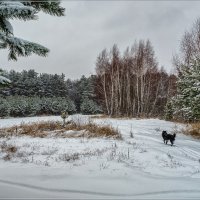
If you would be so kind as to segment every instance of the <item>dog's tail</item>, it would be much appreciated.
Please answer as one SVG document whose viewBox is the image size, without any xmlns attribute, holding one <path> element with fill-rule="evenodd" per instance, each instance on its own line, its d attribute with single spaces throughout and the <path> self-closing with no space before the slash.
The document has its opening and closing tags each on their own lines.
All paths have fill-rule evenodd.
<svg viewBox="0 0 200 200">
<path fill-rule="evenodd" d="M 174 140 L 176 137 L 176 133 L 174 133 L 173 136 Z"/>
</svg>

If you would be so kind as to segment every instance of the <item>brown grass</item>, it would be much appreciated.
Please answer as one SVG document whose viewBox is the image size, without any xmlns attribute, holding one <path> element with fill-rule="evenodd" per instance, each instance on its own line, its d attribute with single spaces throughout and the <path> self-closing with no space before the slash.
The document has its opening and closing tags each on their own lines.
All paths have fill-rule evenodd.
<svg viewBox="0 0 200 200">
<path fill-rule="evenodd" d="M 38 137 L 43 138 L 52 135 L 56 137 L 85 137 L 89 138 L 96 137 L 105 137 L 109 138 L 122 139 L 121 135 L 118 130 L 117 130 L 110 126 L 100 126 L 95 124 L 89 123 L 84 125 L 80 125 L 73 122 L 66 124 L 64 128 L 63 125 L 58 122 L 52 122 L 48 121 L 50 122 L 44 122 L 28 124 L 22 124 L 19 126 L 14 126 L 10 128 L 2 129 L 0 129 L 0 137 L 4 137 L 22 135 L 20 136 L 25 135 L 33 137 Z M 65 134 L 65 132 L 70 130 L 77 131 L 77 133 L 69 134 Z"/>
<path fill-rule="evenodd" d="M 6 143 L 7 142 L 4 142 L 0 144 L 0 148 L 1 152 L 6 153 L 6 155 L 2 158 L 6 161 L 8 161 L 12 159 L 13 155 L 15 155 L 15 154 L 17 151 L 18 150 L 17 147 Z"/>
<path fill-rule="evenodd" d="M 5 142 L 0 143 L 0 150 L 1 148 L 2 152 L 15 153 L 16 153 L 17 149 L 17 147 L 12 145 L 8 144 L 4 141 Z"/>
<path fill-rule="evenodd" d="M 196 122 L 198 123 L 193 123 L 188 126 L 184 132 L 184 134 L 189 135 L 190 135 L 195 138 L 200 139 L 200 122 Z"/>
<path fill-rule="evenodd" d="M 48 131 L 53 131 L 57 130 L 62 129 L 62 125 L 61 124 L 57 122 L 52 122 L 51 121 L 47 122 L 34 123 L 28 124 L 22 124 L 19 126 L 14 126 L 9 128 L 1 129 L 0 130 L 0 137 L 12 136 L 21 135 L 28 135 L 34 137 L 40 137 L 42 138 L 47 136 L 48 135 Z"/>
<path fill-rule="evenodd" d="M 65 136 L 68 137 L 75 137 L 73 136 L 80 137 L 85 137 L 89 138 L 96 137 L 105 137 L 109 138 L 122 139 L 122 137 L 118 130 L 117 130 L 112 127 L 107 125 L 108 126 L 101 126 L 94 124 L 90 123 L 85 125 L 77 125 L 73 123 L 74 124 L 69 125 L 65 127 L 65 131 L 67 128 L 67 130 L 82 131 L 81 133 L 79 132 L 76 133 L 78 134 L 69 134 Z"/>
</svg>

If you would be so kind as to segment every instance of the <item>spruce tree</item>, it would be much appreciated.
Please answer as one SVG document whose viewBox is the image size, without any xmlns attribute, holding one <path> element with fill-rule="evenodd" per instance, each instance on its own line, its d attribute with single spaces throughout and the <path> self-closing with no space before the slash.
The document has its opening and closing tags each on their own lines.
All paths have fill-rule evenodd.
<svg viewBox="0 0 200 200">
<path fill-rule="evenodd" d="M 192 61 L 189 65 L 190 66 L 182 66 L 180 70 L 180 73 L 179 78 L 177 82 L 177 96 L 173 98 L 171 103 L 173 106 L 173 113 L 176 118 L 185 119 L 183 120 L 190 121 L 196 121 L 200 120 L 200 59 L 197 59 Z"/>
<path fill-rule="evenodd" d="M 60 6 L 60 2 L 58 1 L 52 1 L 48 0 L 44 1 L 34 1 L 28 0 L 26 1 L 1 1 L 0 4 L 0 49 L 8 49 L 9 51 L 8 59 L 11 60 L 17 60 L 18 55 L 19 56 L 29 56 L 34 53 L 40 56 L 46 56 L 49 51 L 47 48 L 39 44 L 28 41 L 14 36 L 13 28 L 9 20 L 13 19 L 17 19 L 25 21 L 30 20 L 34 20 L 38 18 L 37 13 L 41 11 L 48 14 L 55 16 L 62 16 L 64 15 L 64 11 L 65 9 Z"/>
<path fill-rule="evenodd" d="M 170 120 L 173 119 L 173 110 L 174 112 L 173 107 L 172 100 L 169 100 L 166 105 L 165 108 L 165 116 L 164 116 L 166 120 Z"/>
</svg>

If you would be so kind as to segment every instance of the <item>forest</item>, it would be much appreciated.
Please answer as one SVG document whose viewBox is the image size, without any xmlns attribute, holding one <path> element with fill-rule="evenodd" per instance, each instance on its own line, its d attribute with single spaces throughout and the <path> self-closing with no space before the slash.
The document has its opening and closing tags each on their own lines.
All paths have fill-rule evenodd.
<svg viewBox="0 0 200 200">
<path fill-rule="evenodd" d="M 15 117 L 18 116 L 24 116 L 47 115 L 59 115 L 62 111 L 66 111 L 70 114 L 80 112 L 84 114 L 94 114 L 102 112 L 101 108 L 97 103 L 95 99 L 94 86 L 95 76 L 91 76 L 87 78 L 83 76 L 78 80 L 71 80 L 69 79 L 65 80 L 64 74 L 60 75 L 56 74 L 53 75 L 44 73 L 45 74 L 39 74 L 33 70 L 24 70 L 21 72 L 17 72 L 13 70 L 7 72 L 3 71 L 3 75 L 11 80 L 11 84 L 9 86 L 0 88 L 1 101 L 0 106 L 0 117 L 11 116 Z"/>
<path fill-rule="evenodd" d="M 173 120 L 193 122 L 200 120 L 200 97 L 199 93 L 200 79 L 200 61 L 199 57 L 200 31 L 200 19 L 198 19 L 190 30 L 185 32 L 180 43 L 180 49 L 178 53 L 173 56 L 174 73 L 167 73 L 165 70 L 166 67 L 159 64 L 152 44 L 150 40 L 142 40 L 136 41 L 130 46 L 123 51 L 115 44 L 109 49 L 103 49 L 97 56 L 96 60 L 95 73 L 87 77 L 83 74 L 81 78 L 75 80 L 71 80 L 63 74 L 59 75 L 57 74 L 37 73 L 32 69 L 27 71 L 17 72 L 15 70 L 7 71 L 0 71 L 0 76 L 2 81 L 8 81 L 9 84 L 0 84 L 0 117 L 8 117 L 46 115 L 60 115 L 64 110 L 70 114 L 76 113 L 87 114 L 104 114 L 111 117 L 146 117 L 144 118 L 155 117 L 164 118 L 168 120 Z"/>
<path fill-rule="evenodd" d="M 106 113 L 111 116 L 143 117 L 148 117 L 163 116 L 166 103 L 176 92 L 176 83 L 177 77 L 173 74 L 168 74 L 163 67 L 159 68 L 157 61 L 155 57 L 153 48 L 149 40 L 145 41 L 141 40 L 139 42 L 135 42 L 131 48 L 127 47 L 122 56 L 117 46 L 115 44 L 109 52 L 105 49 L 100 53 L 97 59 L 96 65 L 98 92 L 99 99 L 102 99 L 101 103 L 106 109 Z"/>
<path fill-rule="evenodd" d="M 14 70 L 1 72 L 3 76 L 11 80 L 11 84 L 5 87 L 0 88 L 1 101 L 0 108 L 0 117 L 12 116 L 14 117 L 21 116 L 50 115 L 59 115 L 63 110 L 71 114 L 75 113 L 90 114 L 97 114 L 102 113 L 114 117 L 122 116 L 131 117 L 164 117 L 165 107 L 167 101 L 176 93 L 176 83 L 177 77 L 173 74 L 168 74 L 163 68 L 159 68 L 155 57 L 153 48 L 149 40 L 145 41 L 141 40 L 130 48 L 128 47 L 122 56 L 116 44 L 109 51 L 105 49 L 100 53 L 96 60 L 96 74 L 85 77 L 84 75 L 79 79 L 75 80 L 67 79 L 64 74 L 59 75 L 57 74 L 38 73 L 33 70 L 18 72 Z"/>
</svg>

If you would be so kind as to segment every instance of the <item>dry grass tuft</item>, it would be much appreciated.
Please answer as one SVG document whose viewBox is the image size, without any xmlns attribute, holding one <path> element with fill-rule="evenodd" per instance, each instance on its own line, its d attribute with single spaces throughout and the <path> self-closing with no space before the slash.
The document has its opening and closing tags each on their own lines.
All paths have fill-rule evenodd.
<svg viewBox="0 0 200 200">
<path fill-rule="evenodd" d="M 0 144 L 0 148 L 1 152 L 5 153 L 6 155 L 2 158 L 6 161 L 8 161 L 12 159 L 13 155 L 15 155 L 15 154 L 17 151 L 18 150 L 17 147 L 12 145 L 8 144 L 4 141 L 4 142 Z"/>
<path fill-rule="evenodd" d="M 113 128 L 113 127 L 106 125 L 108 126 L 101 126 L 94 124 L 90 123 L 85 125 L 78 125 L 74 123 L 71 124 L 65 127 L 65 130 L 69 130 L 80 131 L 76 133 L 78 134 L 67 134 L 66 137 L 84 137 L 89 138 L 100 137 L 113 138 L 118 139 L 122 139 L 122 137 L 118 130 Z M 83 132 L 80 132 L 81 131 Z"/>
<path fill-rule="evenodd" d="M 33 137 L 38 137 L 42 138 L 50 136 L 59 137 L 66 137 L 64 138 L 71 137 L 69 138 L 76 137 L 84 137 L 89 138 L 100 137 L 104 137 L 118 139 L 122 139 L 122 137 L 118 130 L 117 130 L 110 126 L 102 126 L 91 123 L 86 124 L 82 125 L 79 124 L 74 122 L 71 122 L 67 124 L 63 127 L 62 123 L 57 122 L 53 122 L 49 121 L 50 122 L 44 122 L 28 124 L 22 124 L 19 126 L 15 126 L 10 128 L 4 129 L 0 129 L 0 137 L 17 136 L 21 135 L 25 135 Z M 65 132 L 71 130 L 76 133 L 70 134 L 65 134 Z"/>
<path fill-rule="evenodd" d="M 0 144 L 0 148 L 2 152 L 11 153 L 16 153 L 17 151 L 17 147 L 12 145 L 9 145 L 5 142 L 4 142 Z"/>
<path fill-rule="evenodd" d="M 193 123 L 188 126 L 184 132 L 184 134 L 189 135 L 190 135 L 195 138 L 200 139 L 200 122 L 196 122 L 198 123 Z"/>
<path fill-rule="evenodd" d="M 11 159 L 11 155 L 9 154 L 7 154 L 2 158 L 6 161 L 10 161 Z"/>
<path fill-rule="evenodd" d="M 29 124 L 22 124 L 19 126 L 14 126 L 9 128 L 1 129 L 0 130 L 0 137 L 14 136 L 19 135 L 26 135 L 34 137 L 38 137 L 42 138 L 47 136 L 49 131 L 53 131 L 57 130 L 62 129 L 62 125 L 61 124 L 57 122 L 52 122 L 50 121 L 48 122 L 33 123 Z"/>
</svg>

